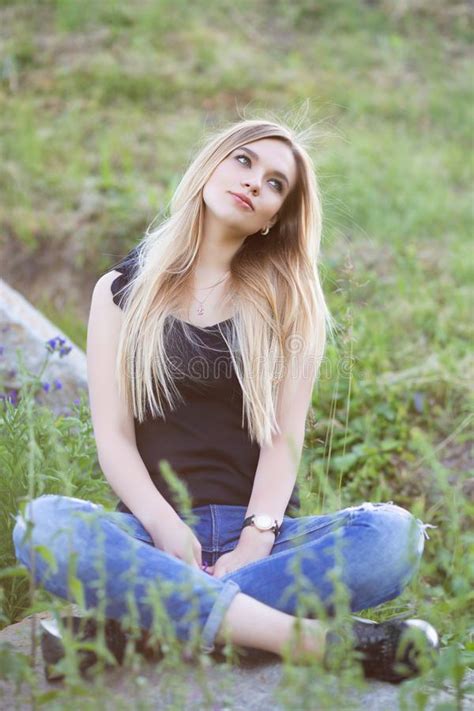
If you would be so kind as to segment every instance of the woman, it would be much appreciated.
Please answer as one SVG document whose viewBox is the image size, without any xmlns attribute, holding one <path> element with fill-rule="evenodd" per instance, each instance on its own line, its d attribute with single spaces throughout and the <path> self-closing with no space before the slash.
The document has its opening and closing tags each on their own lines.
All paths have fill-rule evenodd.
<svg viewBox="0 0 474 711">
<path fill-rule="evenodd" d="M 40 557 L 33 572 L 49 591 L 68 599 L 68 567 L 73 556 L 88 608 L 98 604 L 96 560 L 105 565 L 105 616 L 125 622 L 132 599 L 138 624 L 146 630 L 156 629 L 156 595 L 164 606 L 158 633 L 163 637 L 170 630 L 181 642 L 198 639 L 202 651 L 210 652 L 227 641 L 284 655 L 289 649 L 295 660 L 327 660 L 345 634 L 330 628 L 338 603 L 337 579 L 343 583 L 349 612 L 365 609 L 396 597 L 416 572 L 424 545 L 425 525 L 393 503 L 363 504 L 320 516 L 296 516 L 299 500 L 296 479 L 312 392 L 325 349 L 326 327 L 333 327 L 320 284 L 317 266 L 321 232 L 321 203 L 312 161 L 300 138 L 280 123 L 244 119 L 215 134 L 200 151 L 184 175 L 172 199 L 170 215 L 113 269 L 98 280 L 93 293 L 88 330 L 87 356 L 91 412 L 101 468 L 120 501 L 114 513 L 98 505 L 70 497 L 45 495 L 28 504 L 24 516 L 33 522 L 31 539 L 24 538 L 25 518 L 19 514 L 13 535 L 18 559 L 31 568 L 31 546 L 36 543 L 52 548 L 58 566 L 52 571 Z M 347 635 L 353 648 L 363 653 L 365 675 L 396 682 L 419 673 L 419 663 L 405 649 L 405 670 L 398 670 L 396 655 L 401 636 L 417 627 L 426 649 L 438 647 L 436 631 L 422 620 L 398 620 L 377 624 L 348 615 Z M 192 512 L 183 511 L 187 495 Z M 303 596 L 308 606 L 301 620 Z"/>
</svg>

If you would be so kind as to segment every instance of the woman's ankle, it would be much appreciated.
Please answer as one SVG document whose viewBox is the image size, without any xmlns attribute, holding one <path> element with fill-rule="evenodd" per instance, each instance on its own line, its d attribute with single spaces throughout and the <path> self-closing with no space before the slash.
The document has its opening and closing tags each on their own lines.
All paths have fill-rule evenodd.
<svg viewBox="0 0 474 711">
<path fill-rule="evenodd" d="M 328 630 L 328 626 L 320 621 L 306 618 L 295 618 L 290 634 L 289 638 L 283 646 L 282 652 L 282 656 L 294 662 L 302 664 L 306 663 L 311 664 L 315 662 L 323 662 L 326 648 L 326 635 Z"/>
</svg>

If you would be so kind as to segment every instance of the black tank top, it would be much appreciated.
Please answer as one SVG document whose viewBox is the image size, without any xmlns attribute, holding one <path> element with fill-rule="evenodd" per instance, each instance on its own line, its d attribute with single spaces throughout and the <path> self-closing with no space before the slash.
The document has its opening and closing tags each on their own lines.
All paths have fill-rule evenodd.
<svg viewBox="0 0 474 711">
<path fill-rule="evenodd" d="M 142 424 L 135 417 L 135 431 L 138 450 L 154 484 L 167 501 L 177 510 L 179 505 L 160 471 L 159 462 L 163 459 L 167 460 L 179 479 L 186 485 L 193 507 L 211 504 L 248 505 L 260 452 L 259 444 L 251 441 L 245 424 L 242 429 L 242 392 L 226 343 L 219 330 L 234 328 L 232 317 L 204 329 L 191 325 L 192 336 L 196 343 L 190 344 L 183 331 L 182 321 L 169 315 L 165 331 L 165 342 L 168 356 L 177 368 L 174 382 L 184 401 L 173 411 L 165 404 L 165 417 L 152 418 L 150 411 Z M 111 284 L 114 303 L 123 308 L 125 295 L 118 291 L 126 285 L 136 266 L 137 246 L 112 269 L 122 272 Z M 285 515 L 298 515 L 300 506 L 299 487 L 296 482 Z M 119 501 L 116 511 L 131 512 L 123 502 Z"/>
</svg>

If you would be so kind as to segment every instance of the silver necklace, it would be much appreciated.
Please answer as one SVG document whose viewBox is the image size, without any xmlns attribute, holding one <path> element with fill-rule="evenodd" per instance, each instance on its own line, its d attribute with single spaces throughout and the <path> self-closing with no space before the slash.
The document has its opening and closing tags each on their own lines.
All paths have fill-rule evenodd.
<svg viewBox="0 0 474 711">
<path fill-rule="evenodd" d="M 197 300 L 199 304 L 197 308 L 197 314 L 200 315 L 204 315 L 204 309 L 203 305 L 212 292 L 214 288 L 225 280 L 230 272 L 228 271 L 220 280 L 210 287 L 206 287 L 206 289 L 211 289 L 211 290 L 207 295 L 203 301 L 200 300 L 193 296 L 193 299 Z"/>
</svg>

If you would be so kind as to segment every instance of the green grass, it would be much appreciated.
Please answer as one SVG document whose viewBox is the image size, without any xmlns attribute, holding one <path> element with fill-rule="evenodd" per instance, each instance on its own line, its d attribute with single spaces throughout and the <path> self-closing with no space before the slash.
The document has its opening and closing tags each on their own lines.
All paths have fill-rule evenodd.
<svg viewBox="0 0 474 711">
<path fill-rule="evenodd" d="M 7 269 L 6 276 L 78 345 L 84 349 L 92 283 L 137 241 L 153 218 L 167 203 L 204 127 L 237 117 L 237 111 L 269 110 L 283 115 L 310 97 L 309 119 L 319 123 L 321 136 L 313 152 L 323 194 L 324 220 L 321 266 L 325 292 L 340 329 L 329 345 L 314 399 L 300 471 L 304 515 L 366 500 L 393 500 L 438 528 L 430 529 L 420 574 L 401 597 L 369 613 L 378 619 L 403 610 L 415 611 L 438 627 L 443 646 L 439 664 L 427 682 L 418 680 L 400 688 L 400 708 L 425 709 L 434 690 L 453 685 L 452 709 L 461 709 L 466 670 L 472 661 L 471 588 L 468 553 L 472 540 L 472 301 L 472 71 L 469 52 L 473 31 L 467 3 L 429 2 L 296 2 L 151 2 L 46 0 L 42 2 L 0 2 L 2 37 L 0 60 L 0 191 L 0 231 L 8 240 L 1 252 L 46 265 L 53 254 L 58 284 L 64 283 L 61 306 L 37 295 L 33 284 Z M 1 516 L 2 626 L 17 621 L 32 610 L 61 608 L 61 603 L 34 585 L 15 563 L 11 539 L 12 517 L 23 500 L 44 492 L 62 492 L 113 506 L 115 499 L 99 468 L 87 402 L 75 407 L 70 417 L 57 419 L 23 395 L 18 406 L 0 409 Z M 358 675 L 353 666 L 342 672 L 337 700 L 330 679 L 311 670 L 295 670 L 288 665 L 282 703 L 305 708 L 315 696 L 342 708 Z M 29 676 L 27 660 L 0 650 L 9 678 Z M 71 681 L 56 699 L 59 708 L 80 689 Z M 51 269 L 39 266 L 38 284 L 51 277 Z"/>
</svg>

